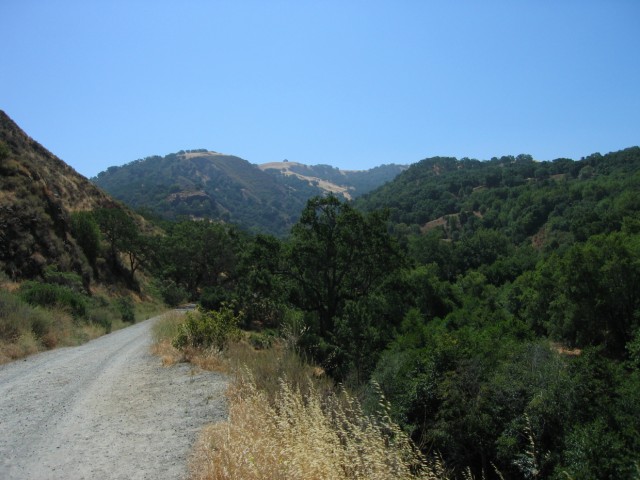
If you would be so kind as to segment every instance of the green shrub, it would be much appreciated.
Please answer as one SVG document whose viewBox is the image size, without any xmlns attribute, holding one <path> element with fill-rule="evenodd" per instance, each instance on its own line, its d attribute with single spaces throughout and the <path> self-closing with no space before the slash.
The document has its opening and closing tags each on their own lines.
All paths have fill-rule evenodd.
<svg viewBox="0 0 640 480">
<path fill-rule="evenodd" d="M 135 323 L 135 311 L 134 306 L 132 300 L 128 297 L 123 297 L 118 300 L 118 308 L 121 315 L 122 321 L 130 323 Z"/>
<path fill-rule="evenodd" d="M 273 330 L 266 330 L 262 332 L 251 332 L 249 335 L 249 342 L 255 349 L 260 350 L 270 348 L 273 344 L 276 338 L 275 334 Z"/>
<path fill-rule="evenodd" d="M 223 307 L 223 305 L 232 299 L 232 293 L 221 287 L 217 286 L 215 287 L 207 287 L 202 290 L 199 301 L 200 306 L 205 310 L 210 311 L 218 310 Z"/>
<path fill-rule="evenodd" d="M 186 320 L 181 326 L 179 335 L 173 342 L 174 347 L 183 350 L 188 347 L 205 348 L 213 346 L 221 351 L 230 340 L 238 339 L 240 335 L 240 331 L 238 325 L 241 319 L 241 315 L 236 315 L 232 308 L 224 305 L 220 310 L 206 312 L 202 310 L 192 313 L 190 312 L 186 314 Z"/>
<path fill-rule="evenodd" d="M 51 307 L 58 306 L 64 309 L 68 309 L 75 319 L 86 317 L 87 311 L 87 301 L 83 295 L 74 291 L 68 287 L 55 284 L 43 283 L 32 281 L 28 281 L 23 284 L 20 289 L 20 297 L 29 304 L 45 307 Z"/>
<path fill-rule="evenodd" d="M 184 302 L 188 298 L 188 294 L 186 290 L 172 281 L 163 282 L 159 289 L 161 295 L 164 301 L 168 306 L 173 307 L 177 306 Z"/>
<path fill-rule="evenodd" d="M 82 279 L 78 274 L 70 272 L 62 272 L 52 265 L 45 268 L 43 273 L 44 281 L 49 284 L 53 284 L 66 287 L 78 293 L 82 293 L 84 290 Z"/>
<path fill-rule="evenodd" d="M 91 311 L 89 315 L 89 319 L 91 323 L 98 325 L 104 328 L 106 333 L 111 333 L 112 329 L 112 325 L 113 321 L 110 314 L 106 309 L 102 308 L 98 308 Z"/>
</svg>

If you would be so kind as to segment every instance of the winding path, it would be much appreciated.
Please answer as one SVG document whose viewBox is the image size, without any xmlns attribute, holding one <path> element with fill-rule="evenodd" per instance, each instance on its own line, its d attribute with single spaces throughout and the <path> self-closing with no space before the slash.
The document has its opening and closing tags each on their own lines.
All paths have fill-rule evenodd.
<svg viewBox="0 0 640 480">
<path fill-rule="evenodd" d="M 151 327 L 157 317 L 100 338 L 79 347 L 66 348 L 43 353 L 0 367 L 0 479 L 106 479 L 180 479 L 186 477 L 188 456 L 200 428 L 208 423 L 224 419 L 226 415 L 224 396 L 227 381 L 223 375 L 198 370 L 185 363 L 167 368 L 161 366 L 160 361 L 149 353 Z"/>
</svg>

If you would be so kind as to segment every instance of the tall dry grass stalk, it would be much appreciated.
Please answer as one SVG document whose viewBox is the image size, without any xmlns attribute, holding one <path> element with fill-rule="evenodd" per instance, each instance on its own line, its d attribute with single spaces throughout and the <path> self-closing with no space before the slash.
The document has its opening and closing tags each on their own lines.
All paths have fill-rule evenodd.
<svg viewBox="0 0 640 480">
<path fill-rule="evenodd" d="M 305 395 L 286 378 L 280 378 L 278 391 L 272 400 L 267 392 L 258 388 L 253 373 L 245 368 L 236 378 L 229 391 L 229 421 L 208 426 L 201 435 L 191 463 L 191 472 L 193 480 L 214 480 L 243 479 L 247 480 L 286 479 L 314 480 L 327 479 L 448 479 L 442 461 L 427 462 L 397 425 L 392 422 L 386 413 L 376 418 L 365 414 L 357 401 L 344 390 L 331 394 L 320 392 L 308 381 Z M 383 411 L 387 411 L 383 400 Z"/>
<path fill-rule="evenodd" d="M 315 480 L 448 479 L 449 475 L 440 458 L 426 459 L 406 435 L 390 418 L 390 408 L 380 391 L 380 409 L 377 415 L 367 415 L 355 398 L 342 388 L 337 387 L 317 368 L 307 363 L 285 341 L 275 342 L 271 348 L 256 350 L 247 341 L 232 342 L 221 352 L 183 349 L 179 351 L 170 346 L 184 320 L 178 315 L 167 315 L 154 326 L 155 354 L 177 357 L 177 361 L 189 361 L 205 368 L 217 370 L 227 368 L 232 378 L 228 392 L 229 420 L 208 426 L 202 431 L 190 463 L 190 471 L 192 480 Z M 214 358 L 215 367 L 201 359 Z"/>
<path fill-rule="evenodd" d="M 169 366 L 180 362 L 185 361 L 184 355 L 172 345 L 172 341 L 178 334 L 180 326 L 183 320 L 183 314 L 173 311 L 167 313 L 155 322 L 152 328 L 153 343 L 151 347 L 151 352 L 160 358 L 164 366 Z"/>
</svg>

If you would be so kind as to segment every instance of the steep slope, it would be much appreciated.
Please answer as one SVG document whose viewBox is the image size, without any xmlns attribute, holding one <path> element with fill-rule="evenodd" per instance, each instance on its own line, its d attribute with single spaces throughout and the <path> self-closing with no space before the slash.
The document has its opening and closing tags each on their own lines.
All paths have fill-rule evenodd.
<svg viewBox="0 0 640 480">
<path fill-rule="evenodd" d="M 71 212 L 114 206 L 115 202 L 98 188 L 23 132 L 4 112 L 0 111 L 0 269 L 12 278 L 31 278 L 40 274 L 46 265 L 55 265 L 62 270 L 80 273 L 87 269 L 86 262 L 71 233 L 70 216 Z"/>
</svg>

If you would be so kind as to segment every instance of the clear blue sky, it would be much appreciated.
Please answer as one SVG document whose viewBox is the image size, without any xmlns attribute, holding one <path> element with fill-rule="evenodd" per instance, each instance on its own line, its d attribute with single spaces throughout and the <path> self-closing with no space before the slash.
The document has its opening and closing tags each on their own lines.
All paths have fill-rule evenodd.
<svg viewBox="0 0 640 480">
<path fill-rule="evenodd" d="M 375 1 L 111 0 L 1 0 L 2 40 L 0 44 L 0 107 L 31 136 L 83 174 L 90 177 L 104 169 L 150 155 L 164 155 L 184 149 L 204 148 L 240 156 L 255 164 L 286 159 L 311 164 L 324 163 L 351 169 L 369 168 L 384 163 L 411 163 L 433 155 L 479 158 L 526 153 L 541 161 L 564 157 L 577 159 L 595 152 L 604 153 L 640 144 L 640 0 Z"/>
</svg>

